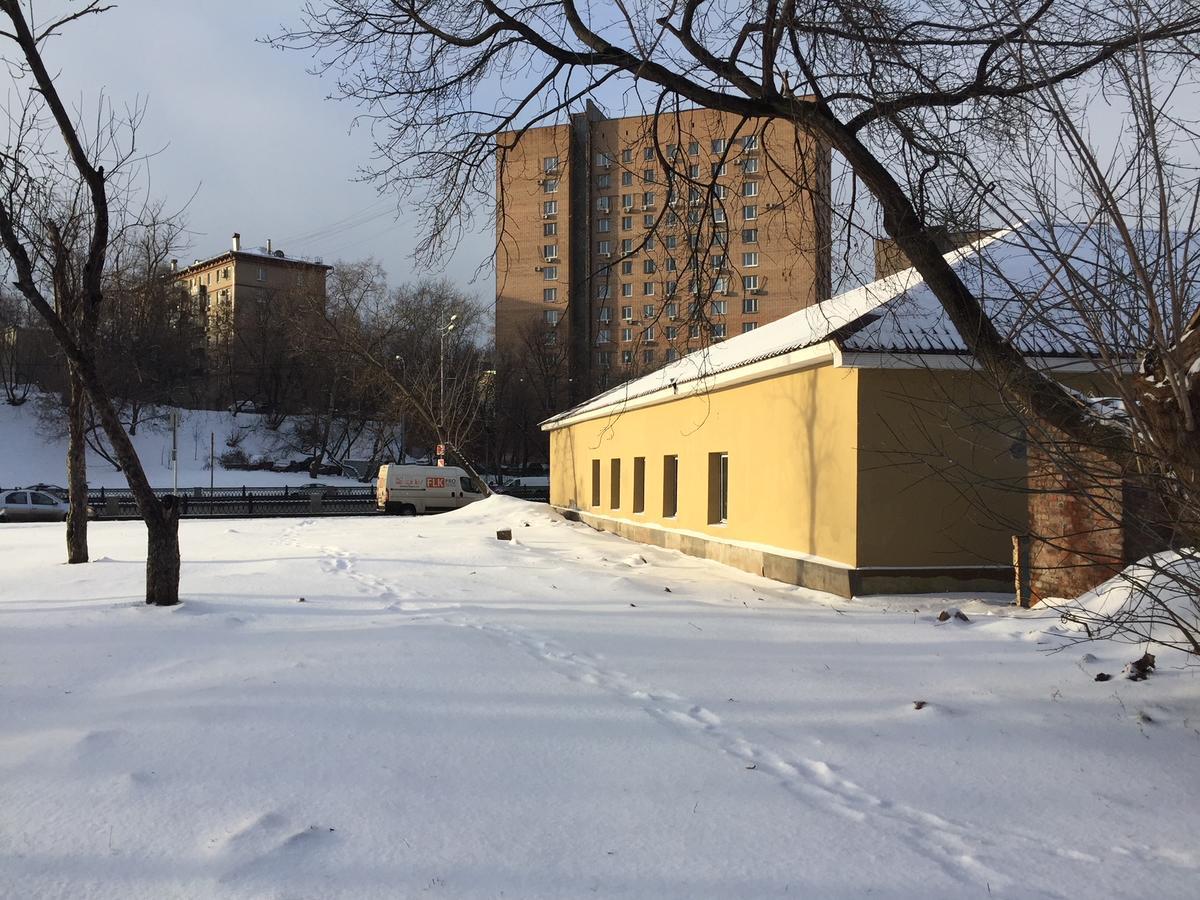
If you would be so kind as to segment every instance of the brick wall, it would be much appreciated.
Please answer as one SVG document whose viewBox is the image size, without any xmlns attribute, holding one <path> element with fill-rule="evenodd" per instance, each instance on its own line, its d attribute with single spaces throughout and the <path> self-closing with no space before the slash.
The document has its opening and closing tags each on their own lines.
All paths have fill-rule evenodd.
<svg viewBox="0 0 1200 900">
<path fill-rule="evenodd" d="M 1030 447 L 1028 484 L 1029 490 L 1030 567 L 1029 576 L 1030 600 L 1034 603 L 1047 598 L 1072 598 L 1097 586 L 1121 570 L 1126 562 L 1123 524 L 1125 513 L 1123 484 L 1118 472 L 1095 452 L 1063 443 L 1052 443 L 1049 449 L 1037 446 Z"/>
</svg>

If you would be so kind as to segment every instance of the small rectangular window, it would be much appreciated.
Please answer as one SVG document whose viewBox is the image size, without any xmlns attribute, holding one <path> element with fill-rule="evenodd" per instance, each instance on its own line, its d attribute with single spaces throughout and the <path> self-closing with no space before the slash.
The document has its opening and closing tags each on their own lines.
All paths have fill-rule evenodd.
<svg viewBox="0 0 1200 900">
<path fill-rule="evenodd" d="M 742 333 L 749 333 L 757 328 L 757 323 L 753 321 L 748 321 L 742 323 Z"/>
<path fill-rule="evenodd" d="M 636 514 L 645 513 L 645 457 L 635 457 L 633 463 L 633 504 L 632 511 Z"/>
<path fill-rule="evenodd" d="M 727 147 L 727 141 L 724 139 L 713 139 L 711 143 L 711 148 L 713 153 L 716 154 L 724 153 Z"/>
<path fill-rule="evenodd" d="M 664 518 L 672 518 L 676 516 L 678 511 L 678 457 L 674 455 L 666 455 L 663 459 L 663 510 L 662 514 Z"/>
<path fill-rule="evenodd" d="M 543 206 L 543 215 L 548 216 L 557 214 L 558 208 L 558 204 L 556 200 L 551 200 L 549 201 L 544 201 Z"/>
<path fill-rule="evenodd" d="M 602 174 L 597 177 L 597 189 L 607 189 L 611 187 L 611 176 L 608 174 Z"/>
<path fill-rule="evenodd" d="M 743 189 L 742 193 L 744 197 L 754 197 L 759 195 L 759 183 L 756 181 L 746 181 L 743 185 Z"/>
<path fill-rule="evenodd" d="M 756 314 L 759 310 L 759 305 L 757 297 L 747 297 L 743 299 L 742 306 L 742 312 L 745 314 Z"/>
<path fill-rule="evenodd" d="M 557 302 L 557 288 L 543 288 L 543 301 L 549 303 Z"/>
<path fill-rule="evenodd" d="M 619 458 L 615 458 L 610 461 L 610 508 L 616 510 L 620 508 L 621 488 L 620 482 L 621 478 L 621 462 Z"/>
<path fill-rule="evenodd" d="M 598 508 L 601 504 L 601 462 L 598 458 L 591 461 L 591 507 Z"/>
<path fill-rule="evenodd" d="M 548 237 L 557 235 L 557 222 L 547 222 L 543 224 L 543 235 Z"/>
<path fill-rule="evenodd" d="M 742 267 L 755 267 L 759 265 L 759 255 L 757 251 L 748 251 L 742 253 Z"/>
<path fill-rule="evenodd" d="M 748 174 L 758 173 L 759 169 L 759 162 L 757 158 L 748 158 L 744 160 L 743 171 Z"/>
<path fill-rule="evenodd" d="M 543 157 L 543 169 L 545 173 L 552 173 L 558 169 L 559 165 L 559 158 L 556 156 Z"/>
<path fill-rule="evenodd" d="M 722 524 L 728 521 L 728 453 L 710 453 L 708 459 L 708 524 Z"/>
<path fill-rule="evenodd" d="M 554 193 L 558 191 L 559 183 L 558 179 L 546 179 L 543 184 L 544 193 Z"/>
<path fill-rule="evenodd" d="M 543 268 L 543 280 L 557 280 L 558 276 L 558 266 L 547 266 Z"/>
<path fill-rule="evenodd" d="M 606 233 L 610 231 L 610 218 L 599 218 L 597 221 L 597 231 L 600 233 Z"/>
<path fill-rule="evenodd" d="M 757 205 L 748 205 L 743 207 L 743 220 L 748 221 L 756 220 L 758 217 L 758 209 Z"/>
</svg>

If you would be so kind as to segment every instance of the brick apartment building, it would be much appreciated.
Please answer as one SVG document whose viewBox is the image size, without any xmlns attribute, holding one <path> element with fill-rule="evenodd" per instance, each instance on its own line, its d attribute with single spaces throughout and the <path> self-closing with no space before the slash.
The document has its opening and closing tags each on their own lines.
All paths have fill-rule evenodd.
<svg viewBox="0 0 1200 900">
<path fill-rule="evenodd" d="M 326 276 L 332 267 L 317 261 L 290 257 L 271 246 L 243 249 L 240 234 L 234 233 L 230 250 L 180 269 L 176 267 L 173 276 L 194 300 L 197 315 L 204 317 L 206 338 L 210 348 L 231 343 L 239 336 L 270 328 L 278 328 L 300 297 L 323 305 L 326 294 Z"/>
<path fill-rule="evenodd" d="M 503 136 L 498 150 L 496 328 L 497 347 L 511 360 L 552 349 L 560 355 L 570 385 L 562 400 L 575 403 L 602 389 L 650 371 L 708 343 L 750 330 L 829 297 L 830 159 L 828 148 L 786 122 L 748 120 L 733 114 L 696 109 L 646 116 L 607 118 L 590 102 L 586 111 L 570 116 L 570 122 Z"/>
</svg>

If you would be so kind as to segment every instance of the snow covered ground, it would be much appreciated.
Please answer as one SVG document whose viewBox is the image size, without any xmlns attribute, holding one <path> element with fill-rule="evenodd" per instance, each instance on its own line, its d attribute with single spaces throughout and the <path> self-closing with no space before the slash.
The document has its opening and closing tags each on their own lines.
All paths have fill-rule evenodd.
<svg viewBox="0 0 1200 900">
<path fill-rule="evenodd" d="M 92 525 L 93 565 L 62 566 L 62 526 L 6 526 L 0 536 L 0 896 L 25 898 L 324 897 L 1011 897 L 1194 898 L 1200 872 L 1200 681 L 1180 656 L 1163 652 L 1150 680 L 1094 682 L 1096 672 L 1116 673 L 1142 649 L 1109 644 L 1067 646 L 1053 620 L 988 602 L 955 600 L 971 621 L 936 620 L 949 601 L 908 598 L 845 602 L 592 531 L 510 498 L 495 497 L 458 512 L 424 519 L 183 521 L 183 605 L 163 611 L 139 603 L 145 536 L 139 522 Z M 498 527 L 513 527 L 515 542 L 496 541 Z"/>
<path fill-rule="evenodd" d="M 47 437 L 39 428 L 35 399 L 19 407 L 0 404 L 0 489 L 37 483 L 66 485 L 66 438 Z M 208 487 L 210 483 L 208 461 L 212 442 L 218 457 L 227 450 L 225 440 L 242 429 L 248 431 L 242 445 L 249 455 L 261 453 L 270 434 L 250 430 L 258 417 L 252 414 L 233 415 L 227 412 L 183 410 L 178 432 L 179 456 L 179 484 L 181 488 Z M 171 431 L 161 423 L 151 423 L 139 428 L 134 442 L 151 483 L 154 488 L 171 488 L 173 476 L 170 459 Z M 218 465 L 211 475 L 216 487 L 269 487 L 298 486 L 310 481 L 306 473 L 289 474 L 260 471 L 226 470 Z M 104 459 L 88 450 L 88 482 L 91 487 L 126 488 L 125 476 Z M 320 476 L 319 483 L 363 486 L 354 480 L 334 476 Z"/>
</svg>

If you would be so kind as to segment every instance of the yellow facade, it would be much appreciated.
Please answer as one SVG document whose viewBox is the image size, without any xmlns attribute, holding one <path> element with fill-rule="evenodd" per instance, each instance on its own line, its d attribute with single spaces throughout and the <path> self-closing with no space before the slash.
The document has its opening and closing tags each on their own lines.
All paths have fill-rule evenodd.
<svg viewBox="0 0 1200 900">
<path fill-rule="evenodd" d="M 1011 581 L 1011 537 L 1026 530 L 1025 460 L 1021 433 L 979 377 L 964 370 L 837 366 L 826 358 L 811 368 L 778 372 L 724 388 L 715 383 L 708 392 L 645 400 L 557 423 L 551 433 L 551 503 L 594 526 L 780 579 L 845 594 L 931 590 L 1004 590 Z M 728 455 L 727 517 L 717 522 L 712 499 L 721 487 L 712 467 L 718 455 Z M 672 491 L 664 483 L 665 456 L 678 456 L 677 512 L 668 516 Z"/>
<path fill-rule="evenodd" d="M 601 417 L 556 429 L 551 435 L 551 501 L 554 505 L 639 524 L 705 536 L 717 541 L 767 545 L 849 566 L 857 565 L 856 511 L 858 422 L 856 416 L 859 370 L 821 366 Z M 709 454 L 728 454 L 728 514 L 725 523 L 710 522 Z M 664 458 L 668 456 L 678 456 L 678 510 L 675 516 L 663 516 Z M 635 458 L 645 459 L 644 511 L 633 511 Z M 612 460 L 620 460 L 619 503 L 612 504 Z M 593 505 L 593 467 L 599 460 L 601 504 Z"/>
</svg>

